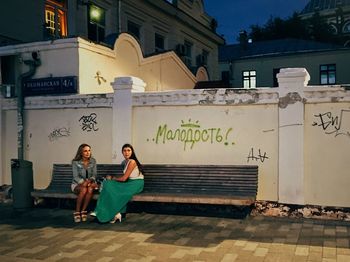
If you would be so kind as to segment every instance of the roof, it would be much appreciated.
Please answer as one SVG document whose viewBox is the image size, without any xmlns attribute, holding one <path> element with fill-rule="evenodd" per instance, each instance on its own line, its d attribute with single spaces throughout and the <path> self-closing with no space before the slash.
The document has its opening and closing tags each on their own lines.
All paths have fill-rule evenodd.
<svg viewBox="0 0 350 262">
<path fill-rule="evenodd" d="M 219 62 L 229 61 L 267 56 L 274 56 L 289 55 L 299 53 L 305 53 L 314 52 L 335 50 L 342 49 L 349 49 L 342 46 L 329 43 L 325 43 L 307 40 L 297 39 L 289 39 L 284 39 L 264 41 L 255 42 L 251 43 L 247 43 L 245 48 L 240 44 L 227 45 L 219 47 Z"/>
<path fill-rule="evenodd" d="M 310 0 L 303 10 L 302 10 L 301 14 L 307 14 L 315 12 L 316 10 L 318 11 L 322 11 L 334 9 L 340 6 L 344 7 L 345 6 L 350 6 L 350 0 Z"/>
</svg>

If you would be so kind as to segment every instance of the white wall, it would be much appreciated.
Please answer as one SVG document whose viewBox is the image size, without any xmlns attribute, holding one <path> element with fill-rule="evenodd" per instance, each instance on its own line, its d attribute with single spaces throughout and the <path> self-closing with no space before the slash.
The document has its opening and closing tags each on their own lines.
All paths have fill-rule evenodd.
<svg viewBox="0 0 350 262">
<path fill-rule="evenodd" d="M 349 172 L 350 168 L 349 156 L 350 152 L 350 102 L 330 103 L 314 103 L 306 105 L 305 118 L 306 125 L 305 128 L 305 151 L 304 155 L 305 161 L 305 202 L 312 203 L 319 205 L 326 205 L 349 206 L 350 178 Z"/>
<path fill-rule="evenodd" d="M 34 184 L 35 188 L 45 188 L 51 180 L 52 163 L 70 163 L 74 157 L 78 146 L 82 143 L 86 143 L 91 145 L 93 154 L 101 163 L 112 163 L 112 157 L 111 155 L 112 149 L 111 143 L 112 137 L 111 121 L 112 115 L 111 99 L 104 95 L 98 96 L 81 96 L 51 97 L 34 97 L 26 99 L 24 146 L 24 158 L 29 161 L 33 162 Z M 2 116 L 2 142 L 3 146 L 2 151 L 3 155 L 1 184 L 11 184 L 11 176 L 10 159 L 17 158 L 17 136 L 16 111 L 10 103 L 15 101 L 11 99 L 5 99 L 3 105 Z"/>
<path fill-rule="evenodd" d="M 280 87 L 275 89 L 244 90 L 224 89 L 202 90 L 182 90 L 162 92 L 143 92 L 145 83 L 137 78 L 117 78 L 113 84 L 114 94 L 34 97 L 26 97 L 25 118 L 25 158 L 33 162 L 35 187 L 40 188 L 46 187 L 50 179 L 52 163 L 70 163 L 79 144 L 85 142 L 92 145 L 94 154 L 99 163 L 113 163 L 121 161 L 120 147 L 123 143 L 130 142 L 134 145 L 138 156 L 142 163 L 248 164 L 259 165 L 258 199 L 278 201 L 282 203 L 297 204 L 308 204 L 350 207 L 349 175 L 350 163 L 347 159 L 350 140 L 350 124 L 348 120 L 350 112 L 350 92 L 338 87 L 323 87 L 307 86 L 308 74 L 304 69 L 285 69 L 279 76 Z M 11 180 L 9 160 L 17 157 L 16 99 L 1 99 L 1 137 L 2 153 L 0 182 L 9 184 Z M 84 126 L 80 119 L 85 119 L 85 126 L 89 131 L 83 130 Z M 174 135 L 180 133 L 180 138 Z"/>
<path fill-rule="evenodd" d="M 276 105 L 239 106 L 219 105 L 215 106 L 199 105 L 185 106 L 136 106 L 133 111 L 133 143 L 143 162 L 148 163 L 205 164 L 217 165 L 227 164 L 246 165 L 244 164 L 259 165 L 259 187 L 258 194 L 259 198 L 277 200 L 277 175 L 278 157 L 277 153 L 278 139 L 277 117 L 278 111 Z"/>
</svg>

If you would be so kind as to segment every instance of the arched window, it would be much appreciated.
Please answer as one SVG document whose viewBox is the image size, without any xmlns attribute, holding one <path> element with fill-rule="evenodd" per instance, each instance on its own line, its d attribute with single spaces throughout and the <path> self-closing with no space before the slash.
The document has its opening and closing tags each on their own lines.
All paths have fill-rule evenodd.
<svg viewBox="0 0 350 262">
<path fill-rule="evenodd" d="M 342 33 L 350 33 L 350 21 L 346 21 L 344 26 L 343 27 L 342 31 L 344 32 Z"/>
<path fill-rule="evenodd" d="M 331 23 L 330 25 L 330 29 L 332 33 L 332 34 L 336 35 L 338 32 L 338 30 L 335 24 Z"/>
</svg>

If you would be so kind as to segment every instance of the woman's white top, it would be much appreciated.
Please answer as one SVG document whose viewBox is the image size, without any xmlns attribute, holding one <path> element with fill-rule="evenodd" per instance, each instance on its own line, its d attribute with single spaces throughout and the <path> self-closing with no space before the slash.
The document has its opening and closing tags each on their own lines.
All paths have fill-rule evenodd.
<svg viewBox="0 0 350 262">
<path fill-rule="evenodd" d="M 132 171 L 129 177 L 129 179 L 144 179 L 144 177 L 142 173 L 140 171 L 137 165 L 136 165 L 134 169 Z M 127 162 L 123 171 L 124 175 L 126 171 L 130 162 L 131 161 L 127 161 Z"/>
</svg>

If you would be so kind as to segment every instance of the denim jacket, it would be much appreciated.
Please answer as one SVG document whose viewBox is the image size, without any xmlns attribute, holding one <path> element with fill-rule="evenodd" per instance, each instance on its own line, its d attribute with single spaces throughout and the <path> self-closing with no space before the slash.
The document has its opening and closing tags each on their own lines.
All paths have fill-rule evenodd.
<svg viewBox="0 0 350 262">
<path fill-rule="evenodd" d="M 92 179 L 90 180 L 96 181 L 97 176 L 97 172 L 96 161 L 94 158 L 90 158 L 90 161 L 88 166 L 87 169 L 85 169 L 82 161 L 72 161 L 73 180 L 72 183 L 73 184 L 77 185 L 83 183 L 85 179 Z"/>
</svg>

